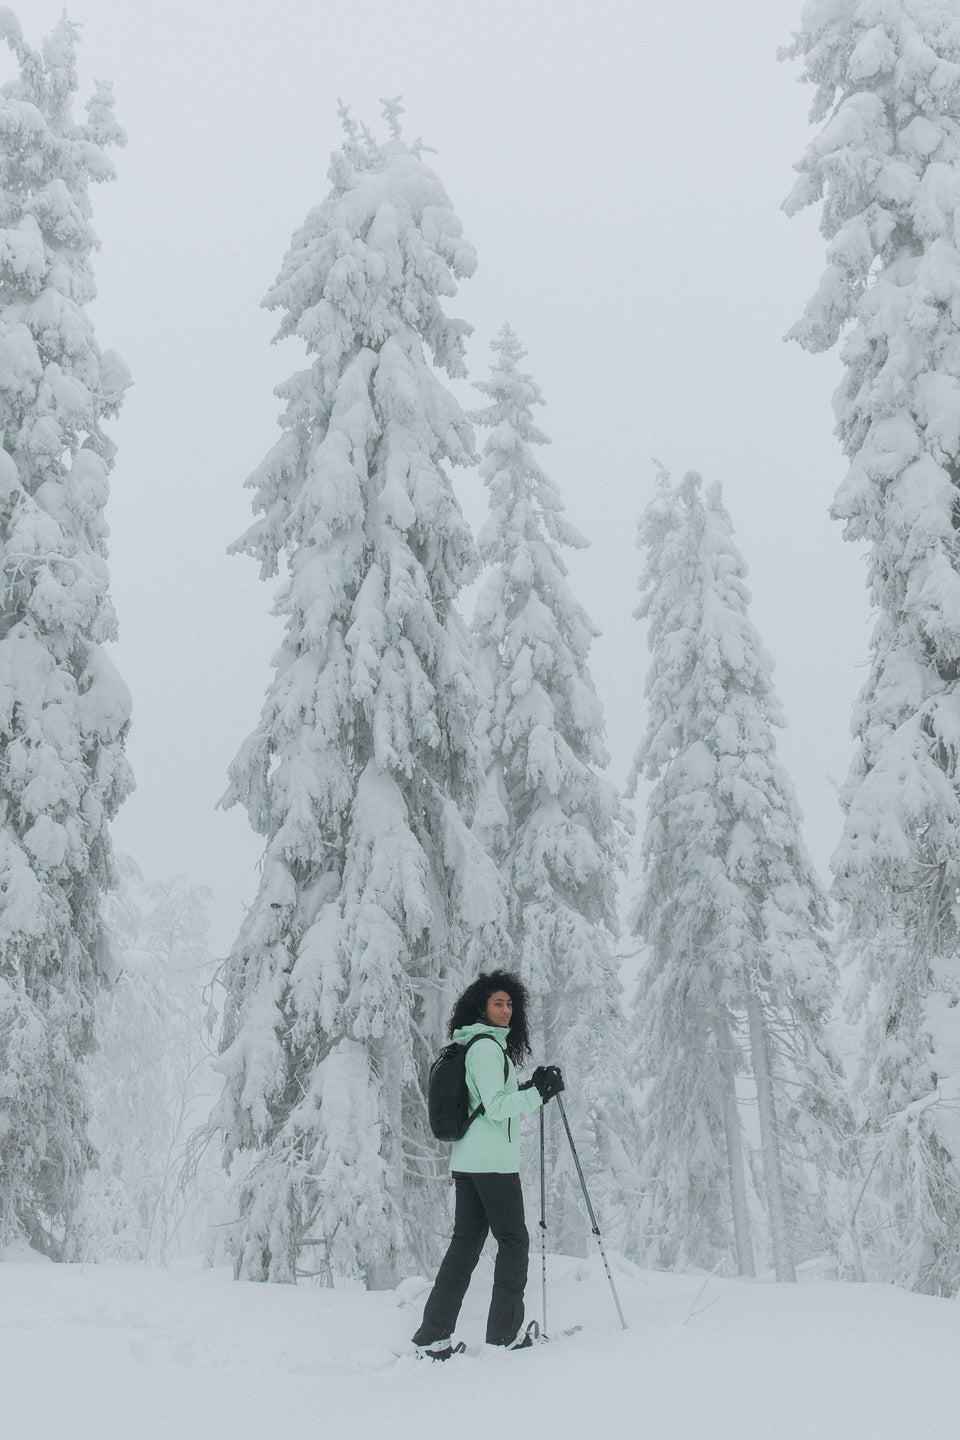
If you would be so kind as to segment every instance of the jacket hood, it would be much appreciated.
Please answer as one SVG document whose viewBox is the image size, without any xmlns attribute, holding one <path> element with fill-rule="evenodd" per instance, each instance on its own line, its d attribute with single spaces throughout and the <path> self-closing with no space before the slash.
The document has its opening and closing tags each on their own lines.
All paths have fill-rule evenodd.
<svg viewBox="0 0 960 1440">
<path fill-rule="evenodd" d="M 489 1024 L 485 1022 L 478 1022 L 473 1024 L 456 1029 L 452 1036 L 453 1041 L 463 1044 L 475 1036 L 482 1035 L 493 1037 L 505 1050 L 510 1027 L 502 1027 Z"/>
</svg>

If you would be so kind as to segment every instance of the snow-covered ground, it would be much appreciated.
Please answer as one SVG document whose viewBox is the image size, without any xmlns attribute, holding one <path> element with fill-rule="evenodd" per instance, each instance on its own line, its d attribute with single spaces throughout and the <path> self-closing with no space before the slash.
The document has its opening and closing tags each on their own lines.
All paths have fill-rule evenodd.
<svg viewBox="0 0 960 1440">
<path fill-rule="evenodd" d="M 599 1259 L 581 1262 L 551 1256 L 548 1302 L 553 1325 L 583 1324 L 582 1332 L 527 1352 L 507 1353 L 482 1348 L 484 1298 L 489 1292 L 490 1266 L 485 1256 L 468 1298 L 460 1328 L 469 1355 L 441 1366 L 396 1356 L 418 1321 L 423 1285 L 411 1279 L 389 1294 L 235 1283 L 224 1270 L 148 1270 L 122 1265 L 59 1266 L 14 1261 L 0 1265 L 0 1435 L 6 1440 L 279 1440 L 381 1436 L 427 1440 L 509 1434 L 534 1440 L 591 1440 L 595 1436 L 663 1440 L 958 1440 L 960 1429 L 960 1304 L 881 1287 L 812 1282 L 795 1286 L 643 1272 L 616 1261 L 615 1278 L 631 1329 L 621 1332 Z M 539 1260 L 536 1256 L 527 1300 L 539 1308 Z"/>
</svg>

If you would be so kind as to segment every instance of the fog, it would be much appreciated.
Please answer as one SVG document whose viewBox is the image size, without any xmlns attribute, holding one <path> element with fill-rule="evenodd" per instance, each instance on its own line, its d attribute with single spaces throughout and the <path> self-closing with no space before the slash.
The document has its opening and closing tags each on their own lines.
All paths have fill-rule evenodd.
<svg viewBox="0 0 960 1440">
<path fill-rule="evenodd" d="M 606 713 L 612 779 L 622 786 L 643 727 L 644 635 L 633 617 L 640 557 L 634 547 L 637 518 L 652 494 L 656 457 L 677 479 L 690 467 L 720 481 L 750 573 L 751 617 L 776 661 L 776 683 L 789 723 L 780 747 L 806 817 L 807 842 L 823 875 L 841 823 L 834 790 L 850 762 L 850 706 L 862 680 L 868 633 L 862 562 L 826 512 L 845 466 L 832 430 L 831 392 L 840 377 L 837 356 L 809 356 L 783 338 L 818 282 L 824 249 L 812 213 L 787 221 L 780 208 L 810 132 L 797 64 L 775 58 L 799 20 L 799 5 L 778 0 L 679 0 L 668 6 L 600 0 L 528 4 L 360 0 L 337 6 L 278 0 L 270 6 L 74 0 L 68 16 L 81 24 L 81 101 L 94 77 L 112 79 L 129 145 L 115 154 L 118 182 L 93 191 L 99 297 L 94 308 L 99 344 L 121 351 L 136 380 L 111 434 L 119 446 L 109 509 L 112 588 L 122 633 L 114 655 L 134 697 L 134 726 L 127 749 L 139 784 L 114 826 L 115 840 L 152 878 L 180 872 L 214 891 L 214 945 L 225 952 L 256 889 L 260 844 L 242 812 L 215 809 L 232 755 L 257 720 L 279 631 L 269 613 L 274 585 L 260 582 L 254 562 L 225 553 L 251 519 L 245 479 L 274 441 L 280 405 L 272 389 L 305 361 L 299 344 L 270 345 L 277 319 L 259 307 L 296 227 L 327 192 L 328 153 L 339 144 L 338 97 L 381 136 L 380 97 L 404 95 L 404 138 L 423 140 L 479 256 L 479 268 L 449 307 L 476 327 L 467 352 L 473 378 L 486 378 L 490 341 L 506 319 L 518 333 L 548 403 L 538 419 L 554 443 L 540 456 L 591 548 L 569 557 L 574 589 L 602 631 L 591 666 Z M 14 7 L 34 47 L 61 16 L 60 0 Z M 486 498 L 475 473 L 457 472 L 453 482 L 472 521 L 482 517 Z M 467 385 L 456 386 L 466 405 L 480 402 Z"/>
</svg>

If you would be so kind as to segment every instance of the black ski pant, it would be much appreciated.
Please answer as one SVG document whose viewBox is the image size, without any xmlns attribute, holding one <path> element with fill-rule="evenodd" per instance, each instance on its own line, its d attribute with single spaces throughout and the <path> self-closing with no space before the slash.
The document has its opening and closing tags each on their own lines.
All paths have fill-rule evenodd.
<svg viewBox="0 0 960 1440">
<path fill-rule="evenodd" d="M 527 1275 L 529 1240 L 524 1218 L 522 1193 L 519 1174 L 455 1172 L 456 1200 L 454 1232 L 426 1304 L 421 1325 L 413 1337 L 414 1344 L 425 1345 L 452 1335 L 459 1311 L 489 1231 L 498 1243 L 491 1300 L 486 1327 L 487 1344 L 508 1345 L 521 1329 L 524 1313 L 523 1299 Z"/>
</svg>

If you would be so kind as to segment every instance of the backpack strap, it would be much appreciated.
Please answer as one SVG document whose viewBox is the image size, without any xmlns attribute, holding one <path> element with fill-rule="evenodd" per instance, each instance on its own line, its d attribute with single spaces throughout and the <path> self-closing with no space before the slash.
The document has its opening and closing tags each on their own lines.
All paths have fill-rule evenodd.
<svg viewBox="0 0 960 1440">
<path fill-rule="evenodd" d="M 474 1035 L 464 1046 L 465 1055 L 474 1043 L 483 1039 L 487 1039 L 494 1043 L 500 1044 L 492 1035 L 482 1035 Z M 467 1123 L 468 1128 L 475 1118 L 486 1112 L 482 1101 L 478 1106 L 469 1116 Z M 509 1074 L 509 1063 L 505 1047 L 503 1051 L 504 1065 L 504 1083 L 507 1079 Z"/>
</svg>

